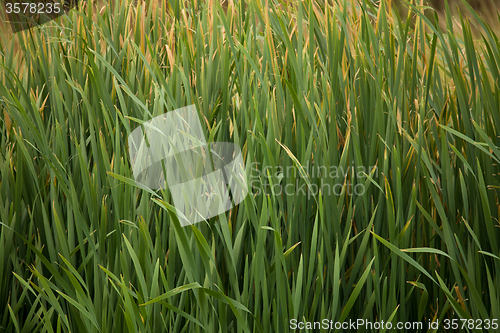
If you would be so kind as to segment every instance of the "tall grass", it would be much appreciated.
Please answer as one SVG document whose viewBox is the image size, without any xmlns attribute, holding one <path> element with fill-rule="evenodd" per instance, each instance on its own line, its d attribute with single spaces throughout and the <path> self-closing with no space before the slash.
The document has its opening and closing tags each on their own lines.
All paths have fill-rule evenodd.
<svg viewBox="0 0 500 333">
<path fill-rule="evenodd" d="M 215 1 L 129 2 L 122 0 L 98 10 L 87 4 L 55 22 L 2 39 L 0 46 L 0 222 L 0 330 L 7 332 L 287 332 L 291 318 L 301 321 L 362 319 L 388 322 L 500 318 L 499 181 L 500 138 L 499 85 L 500 44 L 493 30 L 471 11 L 474 21 L 452 17 L 447 6 L 444 25 L 424 15 L 421 3 L 406 3 L 412 10 L 403 18 L 386 3 L 304 1 L 299 3 L 265 1 L 231 2 L 225 10 Z M 196 105 L 210 141 L 231 141 L 242 147 L 251 193 L 239 206 L 202 224 L 181 228 L 168 190 L 150 193 L 133 185 L 126 138 L 139 122 L 192 103 Z M 363 174 L 312 175 L 310 165 L 367 171 Z M 286 195 L 263 190 L 277 184 L 298 190 Z M 482 40 L 472 40 L 471 24 L 482 31 Z M 339 195 L 328 193 L 325 184 L 344 188 Z M 356 194 L 348 188 L 360 184 L 366 189 Z"/>
</svg>

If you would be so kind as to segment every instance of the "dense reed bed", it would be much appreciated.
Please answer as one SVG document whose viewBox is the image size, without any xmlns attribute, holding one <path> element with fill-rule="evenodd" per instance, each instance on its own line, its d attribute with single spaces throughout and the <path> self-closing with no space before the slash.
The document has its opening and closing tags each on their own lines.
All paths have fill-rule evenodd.
<svg viewBox="0 0 500 333">
<path fill-rule="evenodd" d="M 0 332 L 288 332 L 291 320 L 315 322 L 324 319 L 338 322 L 361 319 L 382 322 L 424 322 L 422 331 L 427 331 L 429 320 L 464 319 L 500 319 L 499 182 L 500 130 L 500 44 L 492 28 L 469 8 L 468 19 L 452 15 L 448 7 L 442 17 L 412 1 L 408 16 L 400 16 L 388 2 L 306 1 L 296 3 L 268 1 L 228 2 L 226 9 L 214 1 L 129 2 L 121 0 L 103 8 L 85 4 L 54 22 L 0 40 Z M 143 121 L 191 103 L 196 105 L 209 141 L 231 141 L 242 147 L 250 194 L 237 208 L 208 221 L 181 228 L 168 190 L 147 192 L 134 185 L 128 152 L 127 135 Z M 481 38 L 473 38 L 472 27 L 481 32 Z"/>
</svg>

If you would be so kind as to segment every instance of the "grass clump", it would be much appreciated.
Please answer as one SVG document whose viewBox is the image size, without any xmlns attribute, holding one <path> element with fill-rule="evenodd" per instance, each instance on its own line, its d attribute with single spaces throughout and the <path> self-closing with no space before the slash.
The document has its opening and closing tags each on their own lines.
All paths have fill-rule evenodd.
<svg viewBox="0 0 500 333">
<path fill-rule="evenodd" d="M 129 2 L 122 0 L 98 10 L 89 4 L 50 24 L 20 33 L 0 43 L 0 222 L 0 330 L 8 332 L 161 332 L 289 332 L 291 320 L 306 321 L 363 319 L 373 322 L 424 322 L 421 331 L 427 331 L 431 320 L 500 318 L 499 196 L 499 42 L 491 28 L 469 9 L 474 21 L 459 18 L 459 31 L 447 9 L 444 23 L 427 17 L 415 3 L 407 3 L 411 11 L 403 18 L 384 2 L 308 1 L 293 3 L 266 1 L 232 2 L 224 9 L 216 2 Z M 195 103 L 209 140 L 234 142 L 242 148 L 251 193 L 239 207 L 206 222 L 181 229 L 168 190 L 151 194 L 133 186 L 126 138 L 138 124 L 134 119 L 144 120 Z M 470 25 L 481 29 L 482 38 L 474 41 Z"/>
</svg>

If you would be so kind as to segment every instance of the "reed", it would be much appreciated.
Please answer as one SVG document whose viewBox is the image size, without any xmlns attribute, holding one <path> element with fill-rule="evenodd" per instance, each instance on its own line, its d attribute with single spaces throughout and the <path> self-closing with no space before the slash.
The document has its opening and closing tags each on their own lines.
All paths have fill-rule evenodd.
<svg viewBox="0 0 500 333">
<path fill-rule="evenodd" d="M 0 40 L 0 332 L 288 332 L 291 320 L 306 321 L 363 319 L 373 322 L 422 322 L 426 332 L 430 321 L 452 319 L 500 319 L 499 185 L 500 73 L 500 44 L 492 28 L 464 3 L 468 15 L 452 17 L 448 6 L 442 16 L 425 14 L 420 3 L 405 3 L 411 10 L 404 17 L 386 2 L 313 1 L 285 2 L 254 0 L 243 3 L 229 0 L 225 11 L 217 1 L 165 1 L 133 3 L 123 0 L 101 8 L 86 4 L 51 23 Z M 150 193 L 134 186 L 127 146 L 128 134 L 143 120 L 195 103 L 209 140 L 234 142 L 242 148 L 251 193 L 239 206 L 204 223 L 181 228 L 168 190 Z M 481 39 L 473 37 L 472 26 L 481 31 Z M 330 172 L 332 166 L 346 172 Z"/>
</svg>

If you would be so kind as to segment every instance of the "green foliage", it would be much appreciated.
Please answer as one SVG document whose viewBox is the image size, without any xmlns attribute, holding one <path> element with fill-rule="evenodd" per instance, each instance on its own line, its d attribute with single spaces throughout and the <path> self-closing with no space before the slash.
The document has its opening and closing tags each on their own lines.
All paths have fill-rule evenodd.
<svg viewBox="0 0 500 333">
<path fill-rule="evenodd" d="M 293 2 L 256 1 L 229 3 L 224 9 L 215 1 L 129 3 L 122 0 L 98 10 L 89 4 L 47 25 L 16 34 L 12 40 L 0 40 L 0 332 L 288 332 L 290 319 L 304 321 L 364 319 L 372 321 L 410 322 L 462 318 L 484 319 L 500 318 L 499 179 L 500 146 L 499 83 L 500 44 L 493 30 L 469 8 L 473 21 L 452 17 L 447 7 L 444 23 L 429 19 L 421 7 L 409 2 L 410 14 L 403 18 L 383 1 L 376 5 L 364 0 L 358 3 L 313 1 Z M 207 222 L 181 228 L 168 191 L 148 192 L 133 185 L 126 138 L 140 121 L 195 103 L 210 140 L 235 142 L 242 148 L 251 194 L 236 208 Z M 366 172 L 326 175 L 311 172 L 311 165 Z M 470 24 L 481 30 L 482 40 L 473 40 Z M 294 189 L 291 193 L 272 193 L 269 188 Z M 364 189 L 361 193 L 351 191 L 357 185 Z"/>
</svg>

